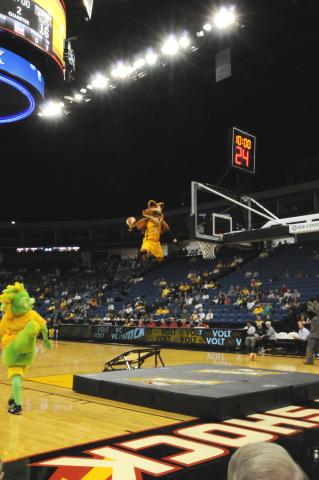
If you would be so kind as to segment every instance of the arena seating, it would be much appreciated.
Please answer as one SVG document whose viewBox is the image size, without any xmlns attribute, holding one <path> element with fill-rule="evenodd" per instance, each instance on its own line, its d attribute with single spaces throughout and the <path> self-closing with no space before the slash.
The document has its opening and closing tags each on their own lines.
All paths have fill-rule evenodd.
<svg viewBox="0 0 319 480">
<path fill-rule="evenodd" d="M 65 323 L 110 322 L 123 324 L 125 319 L 132 317 L 132 321 L 147 321 L 153 316 L 157 322 L 173 316 L 177 320 L 190 317 L 194 312 L 196 302 L 202 304 L 202 309 L 205 314 L 211 309 L 214 314 L 213 325 L 242 327 L 245 321 L 257 319 L 255 313 L 235 305 L 241 290 L 250 285 L 252 278 L 257 278 L 263 283 L 258 292 L 262 295 L 261 303 L 271 305 L 271 320 L 275 323 L 280 322 L 287 313 L 277 298 L 271 300 L 267 297 L 269 290 L 275 291 L 281 289 L 284 284 L 291 290 L 297 289 L 300 293 L 299 303 L 303 303 L 312 297 L 317 297 L 319 280 L 319 255 L 314 244 L 307 245 L 281 245 L 269 252 L 240 252 L 241 261 L 230 267 L 236 255 L 229 250 L 224 249 L 215 260 L 205 260 L 200 257 L 185 257 L 172 259 L 162 264 L 143 264 L 134 259 L 122 259 L 116 258 L 96 265 L 90 269 L 20 271 L 15 274 L 5 271 L 0 272 L 1 287 L 18 280 L 24 281 L 37 300 L 37 310 L 53 323 L 61 321 Z M 200 288 L 193 288 L 192 297 L 198 296 L 192 305 L 185 302 L 185 297 L 177 299 L 180 283 L 191 282 L 187 278 L 191 271 L 201 276 Z M 215 287 L 205 292 L 203 276 L 204 272 L 208 272 L 208 276 L 217 282 Z M 160 282 L 164 278 L 169 288 L 174 291 L 174 296 L 163 297 Z M 157 309 L 163 305 L 168 307 L 169 312 L 155 315 Z M 144 304 L 140 312 L 134 306 L 139 299 Z M 132 304 L 133 311 L 131 315 L 126 314 L 125 310 L 128 304 Z M 227 302 L 216 301 L 219 294 L 227 298 Z M 217 274 L 215 270 L 217 263 L 222 263 L 223 267 Z M 203 293 L 209 293 L 209 299 L 202 299 Z M 110 302 L 115 307 L 110 311 Z"/>
</svg>

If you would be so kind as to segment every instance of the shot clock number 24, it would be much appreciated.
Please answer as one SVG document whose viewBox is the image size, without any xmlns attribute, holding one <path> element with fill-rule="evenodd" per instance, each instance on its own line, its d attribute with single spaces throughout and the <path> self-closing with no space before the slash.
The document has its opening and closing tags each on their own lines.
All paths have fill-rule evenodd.
<svg viewBox="0 0 319 480">
<path fill-rule="evenodd" d="M 232 130 L 231 145 L 231 166 L 237 169 L 243 170 L 248 173 L 255 174 L 255 161 L 256 141 L 256 137 L 246 132 L 242 131 L 235 127 L 234 126 Z"/>
</svg>

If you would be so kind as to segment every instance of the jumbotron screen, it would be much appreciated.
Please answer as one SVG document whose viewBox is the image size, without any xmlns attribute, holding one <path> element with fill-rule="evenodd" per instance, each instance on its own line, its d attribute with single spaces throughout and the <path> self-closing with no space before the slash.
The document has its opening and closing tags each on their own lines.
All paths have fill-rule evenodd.
<svg viewBox="0 0 319 480">
<path fill-rule="evenodd" d="M 37 47 L 43 50 L 53 57 L 62 66 L 64 65 L 63 54 L 66 35 L 66 14 L 63 6 L 60 0 L 0 0 L 0 29 L 6 30 L 27 40 Z"/>
</svg>

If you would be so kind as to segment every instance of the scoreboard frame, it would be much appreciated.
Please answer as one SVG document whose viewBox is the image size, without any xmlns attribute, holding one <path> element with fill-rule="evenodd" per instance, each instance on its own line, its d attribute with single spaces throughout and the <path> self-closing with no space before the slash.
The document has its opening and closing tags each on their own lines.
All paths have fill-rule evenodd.
<svg viewBox="0 0 319 480">
<path fill-rule="evenodd" d="M 63 0 L 33 0 L 1 0 L 0 7 L 0 30 L 6 31 L 15 36 L 30 44 L 35 48 L 43 52 L 52 58 L 59 66 L 62 70 L 64 67 L 64 43 L 66 36 L 66 11 L 65 4 Z"/>
<path fill-rule="evenodd" d="M 231 156 L 230 161 L 231 167 L 253 175 L 256 173 L 256 168 L 255 162 L 256 158 L 256 136 L 253 135 L 236 127 L 233 127 L 231 133 L 231 141 L 230 146 Z"/>
</svg>

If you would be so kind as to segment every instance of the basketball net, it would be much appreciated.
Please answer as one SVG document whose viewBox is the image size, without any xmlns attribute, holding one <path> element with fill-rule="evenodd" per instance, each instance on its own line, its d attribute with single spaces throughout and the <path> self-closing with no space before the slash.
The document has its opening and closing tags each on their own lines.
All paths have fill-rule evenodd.
<svg viewBox="0 0 319 480">
<path fill-rule="evenodd" d="M 215 259 L 216 257 L 216 253 L 217 253 L 216 249 L 218 245 L 219 244 L 211 242 L 205 241 L 198 241 L 200 248 L 202 253 L 203 259 Z"/>
</svg>

